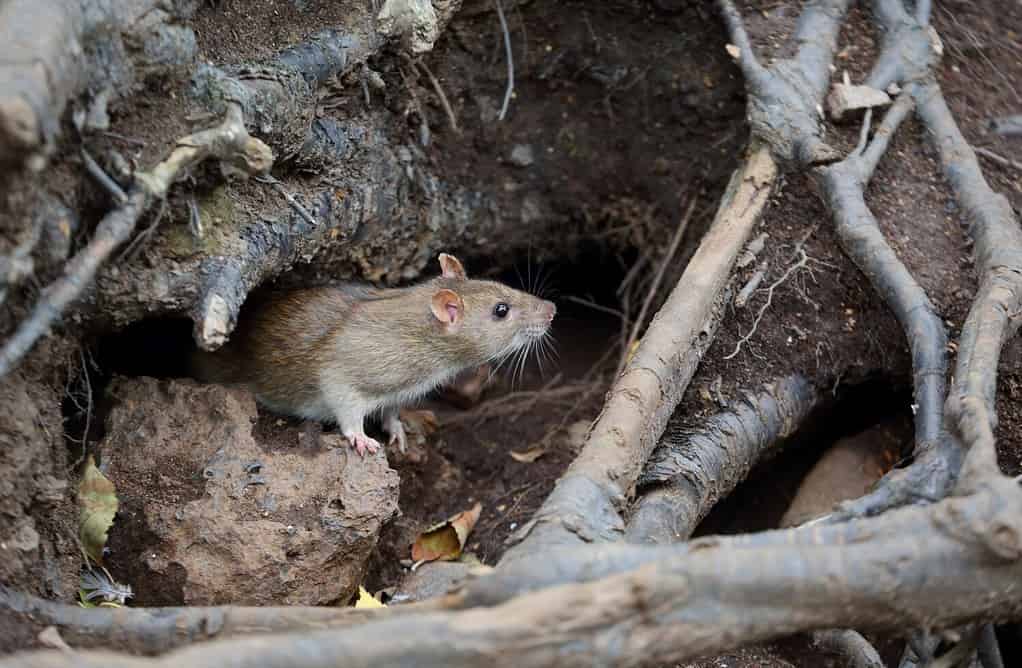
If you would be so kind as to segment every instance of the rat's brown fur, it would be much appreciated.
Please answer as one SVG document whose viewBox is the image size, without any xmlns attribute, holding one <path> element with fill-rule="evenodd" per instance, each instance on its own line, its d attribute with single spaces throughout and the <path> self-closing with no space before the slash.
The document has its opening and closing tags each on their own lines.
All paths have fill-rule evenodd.
<svg viewBox="0 0 1022 668">
<path fill-rule="evenodd" d="M 364 417 L 380 410 L 392 439 L 404 447 L 404 431 L 396 414 L 399 408 L 419 398 L 465 369 L 501 359 L 537 342 L 546 334 L 555 312 L 554 304 L 496 282 L 467 279 L 460 263 L 450 255 L 440 255 L 443 276 L 407 288 L 381 289 L 357 285 L 316 288 L 269 295 L 245 306 L 229 343 L 215 353 L 196 353 L 192 373 L 201 380 L 246 386 L 271 410 L 317 420 L 336 421 L 356 449 L 374 451 L 378 444 L 363 433 Z M 493 307 L 502 302 L 511 307 L 506 318 L 496 318 Z"/>
</svg>

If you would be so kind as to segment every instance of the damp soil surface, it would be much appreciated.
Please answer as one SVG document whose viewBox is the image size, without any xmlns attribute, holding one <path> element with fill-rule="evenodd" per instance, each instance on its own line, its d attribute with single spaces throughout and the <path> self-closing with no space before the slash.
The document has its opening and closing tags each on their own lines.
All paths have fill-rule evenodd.
<svg viewBox="0 0 1022 668">
<path fill-rule="evenodd" d="M 709 3 L 504 1 L 516 76 L 505 119 L 500 119 L 508 76 L 501 25 L 488 0 L 469 1 L 423 63 L 434 74 L 460 129 L 455 133 L 436 86 L 393 54 L 374 62 L 397 99 L 393 137 L 421 139 L 423 120 L 431 131 L 427 154 L 446 180 L 494 194 L 500 207 L 518 211 L 535 193 L 551 203 L 566 235 L 580 235 L 575 257 L 549 258 L 539 237 L 524 257 L 468 257 L 469 273 L 498 275 L 522 287 L 541 288 L 560 305 L 555 333 L 560 358 L 499 372 L 478 403 L 463 409 L 437 398 L 422 406 L 436 412 L 439 429 L 390 462 L 400 476 L 400 516 L 385 527 L 365 580 L 373 591 L 393 586 L 405 573 L 411 540 L 425 528 L 479 502 L 484 510 L 466 548 L 486 565 L 498 562 L 514 529 L 530 518 L 576 453 L 588 423 L 596 416 L 623 349 L 622 343 L 686 206 L 695 197 L 694 213 L 655 297 L 654 306 L 674 283 L 708 223 L 747 137 L 742 80 L 722 48 L 727 41 Z M 798 175 L 787 177 L 754 235 L 767 234 L 761 256 L 737 273 L 731 289 L 736 293 L 765 261 L 763 285 L 743 309 L 729 305 L 717 336 L 678 410 L 692 423 L 720 409 L 719 404 L 778 376 L 798 371 L 837 391 L 865 383 L 884 385 L 882 396 L 907 402 L 908 356 L 903 333 L 864 278 L 843 255 L 809 179 Z M 956 338 L 975 290 L 976 278 L 956 206 L 919 124 L 905 122 L 873 180 L 867 198 L 893 248 L 924 288 Z M 933 21 L 946 46 L 939 81 L 968 141 L 1005 157 L 1022 155 L 1022 137 L 1004 138 L 988 131 L 988 119 L 1022 111 L 1022 7 L 1012 0 L 977 3 L 954 0 L 937 4 Z M 202 58 L 216 64 L 261 58 L 313 33 L 329 22 L 332 2 L 206 2 L 195 18 Z M 145 145 L 132 151 L 140 164 L 151 164 L 188 126 L 180 98 L 168 95 L 175 82 L 164 82 L 140 103 L 115 117 L 115 130 Z M 799 480 L 786 475 L 783 489 L 766 468 L 703 528 L 728 531 L 768 528 L 783 512 Z M 1008 341 L 999 369 L 997 434 L 1002 466 L 1007 473 L 1022 473 L 1022 343 Z M 798 638 L 780 644 L 737 651 L 686 666 L 834 666 Z M 782 49 L 798 5 L 769 1 L 745 5 L 751 36 L 765 54 Z M 869 15 L 857 8 L 845 25 L 837 68 L 860 78 L 876 45 Z M 81 451 L 83 391 L 70 381 L 73 369 L 53 381 L 49 413 L 64 400 L 69 440 L 68 465 Z M 55 542 L 61 572 L 23 572 L 23 589 L 68 599 L 75 548 L 72 539 Z M 1022 208 L 1022 171 L 981 157 L 990 185 Z M 0 514 L 51 513 L 36 489 L 6 486 Z M 297 435 L 298 425 L 261 410 L 256 436 L 270 441 Z M 817 441 L 786 468 L 805 472 L 827 446 Z M 833 145 L 850 149 L 859 133 L 855 124 L 832 129 Z M 49 344 L 76 364 L 73 329 Z M 63 467 L 44 467 L 27 455 L 36 473 L 61 482 Z M 255 211 L 268 206 L 267 197 L 231 191 Z M 102 414 L 96 413 L 85 438 L 101 438 Z M 605 230 L 598 238 L 581 235 L 595 220 Z M 103 370 L 88 375 L 101 393 Z M 44 415 L 50 428 L 60 429 L 59 419 Z M 872 411 L 866 401 L 846 409 Z"/>
</svg>

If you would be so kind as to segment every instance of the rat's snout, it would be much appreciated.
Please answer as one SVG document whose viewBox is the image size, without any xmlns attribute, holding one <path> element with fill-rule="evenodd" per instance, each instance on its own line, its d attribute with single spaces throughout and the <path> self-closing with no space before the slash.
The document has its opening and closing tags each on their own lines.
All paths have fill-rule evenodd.
<svg viewBox="0 0 1022 668">
<path fill-rule="evenodd" d="M 540 313 L 543 318 L 545 318 L 547 324 L 550 324 L 553 320 L 556 314 L 556 305 L 552 302 L 543 300 L 541 303 L 540 308 Z"/>
</svg>

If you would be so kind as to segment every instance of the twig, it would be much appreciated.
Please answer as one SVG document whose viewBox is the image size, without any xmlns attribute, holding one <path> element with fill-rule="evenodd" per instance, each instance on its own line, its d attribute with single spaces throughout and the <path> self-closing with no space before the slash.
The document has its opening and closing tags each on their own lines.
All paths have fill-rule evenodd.
<svg viewBox="0 0 1022 668">
<path fill-rule="evenodd" d="M 112 196 L 118 205 L 122 205 L 127 201 L 128 197 L 122 188 L 101 168 L 84 147 L 80 150 L 80 154 L 87 172 Z"/>
<path fill-rule="evenodd" d="M 442 421 L 444 427 L 469 423 L 477 426 L 491 419 L 511 415 L 519 415 L 527 412 L 541 400 L 552 402 L 561 402 L 585 390 L 588 384 L 578 382 L 555 386 L 562 381 L 562 374 L 557 374 L 541 388 L 536 390 L 522 390 L 508 393 L 484 402 L 472 410 L 463 412 L 459 414 L 445 415 Z"/>
<path fill-rule="evenodd" d="M 638 336 L 641 328 L 652 305 L 666 271 L 678 248 L 690 221 L 698 199 L 693 192 L 689 203 L 677 226 L 666 253 L 661 261 L 638 314 L 633 323 L 633 327 L 623 348 L 623 352 L 614 375 L 619 376 L 627 362 L 627 356 Z"/>
<path fill-rule="evenodd" d="M 1011 159 L 1006 158 L 985 148 L 978 147 L 973 150 L 978 154 L 979 154 L 1001 165 L 1013 168 L 1018 170 L 1022 170 L 1022 163 Z"/>
<path fill-rule="evenodd" d="M 70 304 L 75 301 L 92 281 L 99 268 L 121 244 L 129 238 L 142 215 L 154 201 L 162 200 L 173 183 L 184 170 L 210 157 L 215 157 L 239 170 L 252 174 L 266 172 L 272 164 L 272 153 L 267 146 L 247 133 L 240 105 L 230 103 L 221 125 L 180 138 L 169 157 L 149 171 L 136 173 L 133 187 L 124 202 L 105 216 L 97 226 L 90 242 L 67 263 L 63 276 L 45 288 L 32 311 L 0 349 L 0 377 L 8 374 L 40 337 L 44 336 Z"/>
<path fill-rule="evenodd" d="M 719 0 L 718 3 L 731 39 L 738 51 L 737 62 L 750 87 L 757 88 L 764 83 L 769 74 L 765 68 L 759 63 L 740 15 L 732 0 Z"/>
<path fill-rule="evenodd" d="M 81 293 L 92 280 L 97 270 L 116 248 L 128 238 L 149 201 L 148 193 L 144 190 L 135 190 L 124 204 L 105 216 L 98 225 L 91 241 L 68 262 L 63 276 L 43 290 L 39 300 L 29 316 L 21 322 L 13 335 L 5 342 L 0 350 L 0 378 L 8 373 L 40 337 L 44 336 L 63 312 Z"/>
<path fill-rule="evenodd" d="M 189 212 L 189 228 L 195 239 L 202 239 L 204 232 L 200 212 L 196 201 L 194 197 L 187 198 L 187 205 Z"/>
<path fill-rule="evenodd" d="M 129 262 L 133 260 L 144 247 L 151 237 L 161 222 L 166 212 L 166 200 L 161 200 L 159 209 L 152 221 L 144 230 L 135 236 L 118 256 L 115 262 Z"/>
<path fill-rule="evenodd" d="M 616 290 L 615 294 L 620 298 L 624 294 L 628 287 L 635 279 L 639 274 L 640 270 L 644 268 L 649 259 L 647 254 L 643 253 L 639 257 L 628 271 Z"/>
<path fill-rule="evenodd" d="M 87 454 L 87 447 L 91 424 L 93 408 L 93 391 L 91 381 L 89 377 L 87 365 L 83 348 L 79 348 L 79 353 L 81 365 L 82 382 L 84 383 L 86 391 L 86 406 L 84 408 L 79 407 L 85 414 L 85 423 L 82 437 L 80 441 L 81 449 L 81 453 L 77 459 L 71 465 L 67 467 L 66 472 L 70 472 L 76 469 L 84 461 Z"/>
<path fill-rule="evenodd" d="M 457 135 L 461 135 L 461 131 L 459 127 L 455 113 L 439 81 L 434 75 L 426 63 L 420 60 L 412 63 L 417 67 L 421 67 L 430 81 L 448 118 L 451 128 Z"/>
<path fill-rule="evenodd" d="M 494 0 L 503 35 L 508 74 L 508 79 L 502 106 L 497 119 L 501 121 L 505 119 L 508 108 L 514 89 L 514 66 L 512 49 L 510 36 L 508 27 L 502 6 L 501 0 Z"/>
<path fill-rule="evenodd" d="M 590 300 L 581 298 L 573 295 L 566 295 L 562 299 L 585 306 L 592 309 L 627 321 L 628 317 L 623 311 L 614 308 L 601 305 Z"/>
<path fill-rule="evenodd" d="M 756 270 L 739 292 L 734 301 L 735 308 L 743 308 L 747 303 L 749 299 L 758 288 L 765 276 L 769 265 L 769 261 L 765 259 L 758 265 Z"/>
<path fill-rule="evenodd" d="M 317 226 L 318 222 L 287 190 L 280 181 L 268 174 L 262 176 L 256 177 L 256 181 L 270 185 L 280 193 L 291 207 L 309 224 L 313 226 Z"/>
<path fill-rule="evenodd" d="M 791 275 L 795 271 L 806 266 L 808 262 L 808 257 L 804 250 L 799 248 L 797 252 L 799 259 L 790 266 L 788 268 L 785 273 L 767 288 L 767 299 L 758 311 L 752 327 L 748 333 L 740 338 L 732 352 L 721 359 L 725 360 L 729 360 L 738 355 L 744 343 L 750 340 L 752 336 L 756 333 L 759 324 L 766 311 L 772 303 L 772 299 L 775 289 L 787 280 Z"/>
<path fill-rule="evenodd" d="M 100 130 L 98 134 L 117 140 L 130 145 L 142 148 L 146 146 L 146 142 L 142 140 L 114 132 L 105 130 Z"/>
</svg>

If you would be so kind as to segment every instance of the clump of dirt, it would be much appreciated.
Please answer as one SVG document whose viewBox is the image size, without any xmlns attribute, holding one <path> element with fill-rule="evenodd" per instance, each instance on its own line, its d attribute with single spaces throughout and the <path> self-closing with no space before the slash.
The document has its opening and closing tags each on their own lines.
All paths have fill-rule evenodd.
<svg viewBox="0 0 1022 668">
<path fill-rule="evenodd" d="M 117 487 L 121 508 L 108 544 L 113 572 L 134 586 L 138 605 L 211 604 L 346 604 L 362 581 L 366 562 L 375 546 L 381 526 L 397 513 L 397 476 L 382 453 L 362 459 L 337 435 L 322 435 L 319 445 L 302 441 L 293 430 L 288 440 L 257 440 L 252 433 L 257 417 L 256 404 L 249 394 L 190 382 L 115 378 L 108 391 L 114 402 L 108 417 L 106 436 L 100 446 L 108 476 Z"/>
</svg>

